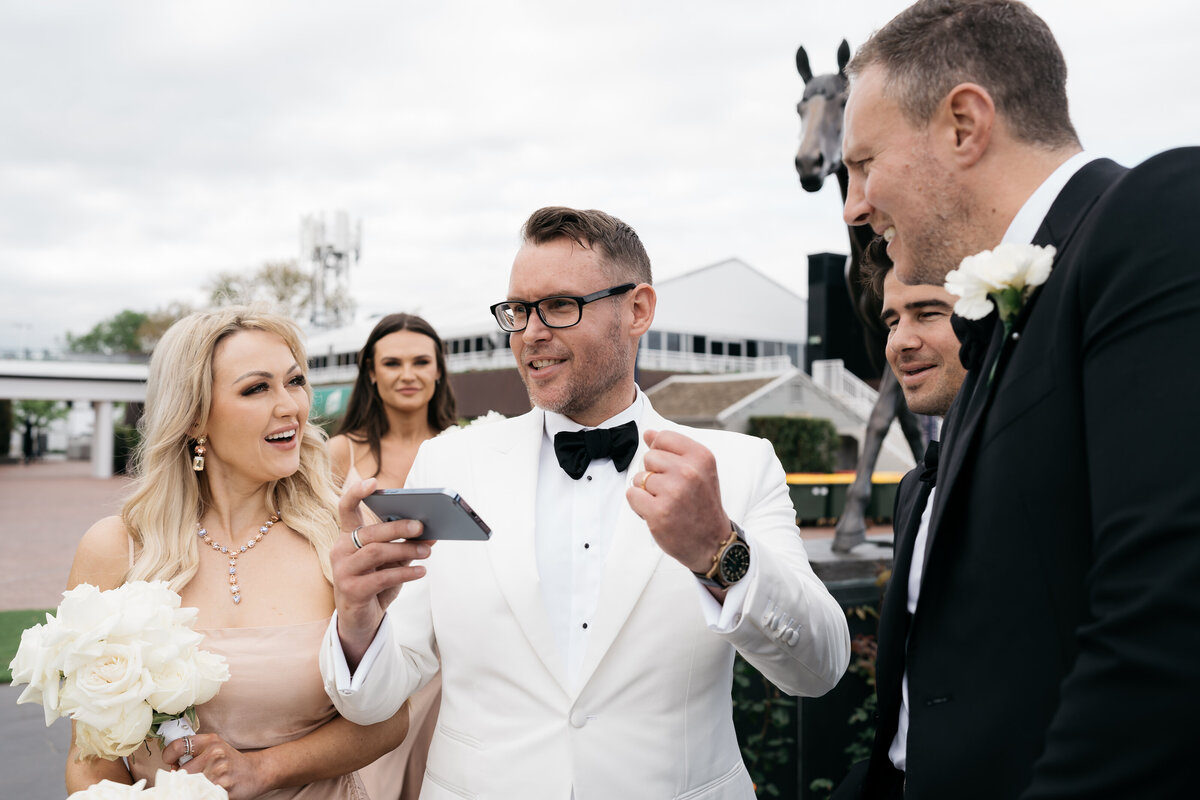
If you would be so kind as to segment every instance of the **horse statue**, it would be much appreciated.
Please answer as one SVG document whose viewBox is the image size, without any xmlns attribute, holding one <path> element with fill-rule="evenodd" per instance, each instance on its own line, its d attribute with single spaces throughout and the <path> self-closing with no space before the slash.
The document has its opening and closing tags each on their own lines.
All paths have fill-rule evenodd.
<svg viewBox="0 0 1200 800">
<path fill-rule="evenodd" d="M 837 524 L 832 548 L 834 552 L 845 553 L 866 540 L 865 510 L 871 494 L 871 478 L 884 439 L 894 418 L 898 420 L 917 462 L 923 457 L 925 442 L 917 418 L 907 407 L 899 384 L 884 359 L 887 331 L 880 319 L 881 303 L 860 281 L 860 267 L 864 250 L 874 235 L 868 226 L 848 226 L 850 249 L 846 270 L 846 282 L 863 330 L 867 352 L 874 368 L 881 371 L 878 397 L 871 412 L 855 475 Z M 838 73 L 813 76 L 806 50 L 801 45 L 796 54 L 796 67 L 806 86 L 796 109 L 801 119 L 801 140 L 794 162 L 801 186 L 807 193 L 820 190 L 827 175 L 836 175 L 844 204 L 847 196 L 848 176 L 841 152 L 843 114 L 850 84 L 844 70 L 850 58 L 850 47 L 844 39 L 837 50 Z"/>
</svg>

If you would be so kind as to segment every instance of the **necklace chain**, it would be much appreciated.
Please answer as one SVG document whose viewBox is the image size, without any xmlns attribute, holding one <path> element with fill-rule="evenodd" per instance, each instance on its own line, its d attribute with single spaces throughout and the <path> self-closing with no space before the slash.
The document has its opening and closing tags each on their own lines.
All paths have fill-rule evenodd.
<svg viewBox="0 0 1200 800">
<path fill-rule="evenodd" d="M 273 525 L 280 520 L 279 514 L 272 514 L 270 518 L 259 527 L 257 535 L 239 547 L 235 546 L 229 547 L 214 541 L 205 528 L 199 526 L 198 535 L 204 543 L 216 551 L 228 556 L 229 564 L 228 570 L 231 598 L 235 605 L 241 603 L 241 591 L 239 583 L 237 570 L 239 557 L 255 547 L 257 543 L 263 539 Z"/>
</svg>

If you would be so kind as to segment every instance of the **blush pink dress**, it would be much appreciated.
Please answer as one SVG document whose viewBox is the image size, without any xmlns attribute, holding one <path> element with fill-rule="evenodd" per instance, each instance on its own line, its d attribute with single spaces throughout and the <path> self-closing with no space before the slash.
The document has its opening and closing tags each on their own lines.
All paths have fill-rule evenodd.
<svg viewBox="0 0 1200 800">
<path fill-rule="evenodd" d="M 359 774 L 371 800 L 415 800 L 419 797 L 429 751 L 437 721 L 440 706 L 442 681 L 440 672 L 409 698 L 409 728 L 407 736 L 400 746 L 360 770 Z M 350 464 L 344 483 L 359 482 L 363 479 L 355 467 L 353 446 L 350 446 Z"/>
<path fill-rule="evenodd" d="M 212 701 L 197 707 L 201 733 L 216 733 L 238 750 L 249 751 L 275 746 L 305 736 L 333 718 L 336 713 L 323 688 L 318 665 L 318 653 L 329 620 L 325 619 L 298 624 L 248 628 L 197 629 L 205 637 L 201 647 L 226 658 L 231 676 Z M 301 787 L 280 789 L 261 795 L 259 800 L 371 800 L 356 772 Z M 149 786 L 157 769 L 164 768 L 159 747 L 151 742 L 149 755 L 144 748 L 135 753 L 130 766 L 134 779 L 147 778 Z"/>
</svg>

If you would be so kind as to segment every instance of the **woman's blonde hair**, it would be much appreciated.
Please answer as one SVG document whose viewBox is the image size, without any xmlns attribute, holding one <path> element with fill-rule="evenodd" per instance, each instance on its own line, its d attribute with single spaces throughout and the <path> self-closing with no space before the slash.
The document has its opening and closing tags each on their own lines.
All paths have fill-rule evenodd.
<svg viewBox="0 0 1200 800">
<path fill-rule="evenodd" d="M 199 561 L 197 525 L 211 501 L 206 475 L 192 469 L 194 434 L 205 429 L 212 406 L 213 358 L 218 344 L 227 336 L 249 329 L 277 334 L 288 346 L 305 375 L 307 362 L 300 332 L 292 320 L 256 307 L 235 306 L 190 314 L 172 325 L 156 346 L 150 361 L 145 414 L 139 424 L 141 436 L 134 458 L 135 481 L 131 495 L 122 508 L 122 517 L 133 541 L 134 559 L 126 580 L 166 580 L 177 592 L 195 576 Z M 332 578 L 328 552 L 339 532 L 337 504 L 324 432 L 309 420 L 301 438 L 299 468 L 294 474 L 271 483 L 268 492 L 273 507 L 292 530 L 312 544 L 327 580 Z M 312 391 L 306 382 L 304 389 L 311 401 Z"/>
</svg>

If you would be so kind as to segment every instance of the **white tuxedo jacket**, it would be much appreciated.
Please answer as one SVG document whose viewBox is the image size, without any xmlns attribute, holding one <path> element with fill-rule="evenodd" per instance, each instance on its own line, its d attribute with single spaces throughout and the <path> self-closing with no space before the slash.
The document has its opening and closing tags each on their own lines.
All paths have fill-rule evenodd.
<svg viewBox="0 0 1200 800">
<path fill-rule="evenodd" d="M 541 410 L 427 441 L 421 449 L 407 484 L 458 490 L 494 531 L 490 542 L 443 542 L 433 549 L 426 577 L 402 587 L 372 646 L 374 660 L 338 690 L 336 663 L 345 664 L 333 619 L 320 658 L 326 689 L 341 714 L 364 725 L 388 718 L 442 666 L 443 696 L 421 798 L 551 798 L 559 800 L 623 800 L 627 798 L 754 798 L 751 782 L 740 755 L 730 712 L 734 649 L 788 694 L 821 695 L 837 683 L 849 661 L 849 639 L 845 615 L 808 564 L 781 468 L 769 442 L 739 434 L 682 427 L 660 417 L 647 404 L 638 431 L 672 429 L 696 439 L 715 453 L 725 511 L 744 528 L 753 554 L 743 612 L 729 632 L 716 634 L 705 621 L 694 575 L 661 550 L 623 496 L 586 655 L 577 687 L 570 686 L 539 587 L 533 528 L 536 483 L 544 421 Z M 646 447 L 643 442 L 627 475 L 639 472 Z"/>
</svg>

